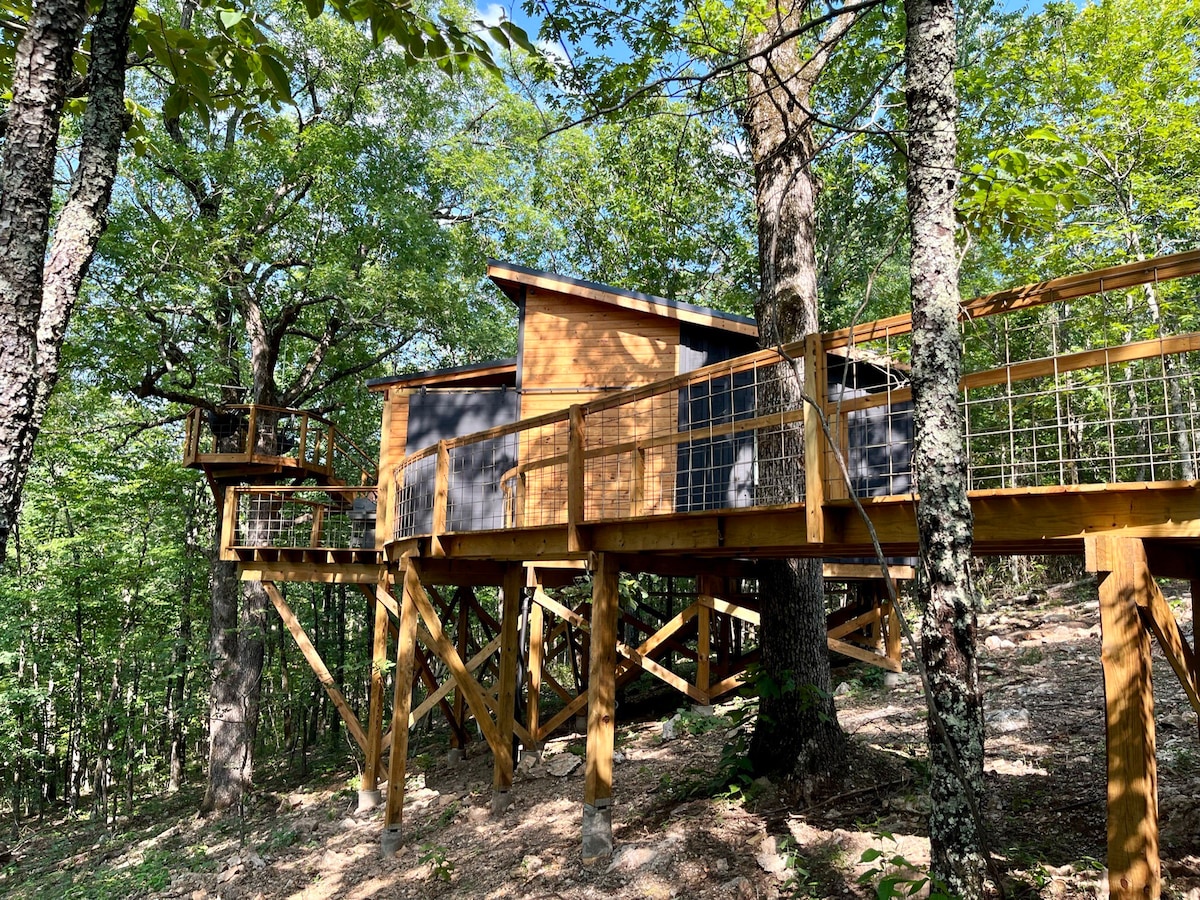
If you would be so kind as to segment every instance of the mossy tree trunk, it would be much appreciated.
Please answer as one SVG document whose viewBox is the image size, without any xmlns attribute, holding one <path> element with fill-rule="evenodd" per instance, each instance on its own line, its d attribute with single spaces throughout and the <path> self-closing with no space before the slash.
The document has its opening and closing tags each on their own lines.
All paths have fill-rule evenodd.
<svg viewBox="0 0 1200 900">
<path fill-rule="evenodd" d="M 954 206 L 957 192 L 954 67 L 956 56 L 954 0 L 906 0 L 906 101 L 909 120 L 907 189 L 910 224 L 913 325 L 912 377 L 915 431 L 913 462 L 919 493 L 917 512 L 919 538 L 918 595 L 923 606 L 922 653 L 929 679 L 931 790 L 930 832 L 933 874 L 945 882 L 952 895 L 971 900 L 982 896 L 985 858 L 977 814 L 983 783 L 983 715 L 975 649 L 977 610 L 967 576 L 972 547 L 972 515 L 966 492 L 965 446 L 957 393 L 961 364 Z"/>
</svg>

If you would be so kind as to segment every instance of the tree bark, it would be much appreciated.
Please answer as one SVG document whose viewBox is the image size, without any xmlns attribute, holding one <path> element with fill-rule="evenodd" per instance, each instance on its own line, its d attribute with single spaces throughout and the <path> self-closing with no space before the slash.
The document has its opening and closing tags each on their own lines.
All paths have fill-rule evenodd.
<svg viewBox="0 0 1200 900">
<path fill-rule="evenodd" d="M 125 105 L 126 64 L 130 45 L 130 22 L 137 0 L 105 0 L 91 31 L 91 57 L 88 70 L 88 104 L 82 125 L 79 154 L 67 201 L 58 215 L 43 272 L 40 314 L 37 330 L 37 381 L 32 420 L 19 464 L 24 468 L 31 464 L 34 441 L 48 409 L 51 394 L 58 380 L 62 343 L 84 279 L 107 221 L 107 214 L 118 166 L 119 150 L 130 121 Z"/>
<path fill-rule="evenodd" d="M 200 808 L 201 815 L 221 813 L 235 806 L 253 783 L 254 748 L 256 743 L 266 627 L 267 596 L 260 582 L 239 582 L 235 563 L 215 561 L 212 570 L 210 641 L 210 656 L 213 661 L 209 713 L 208 787 Z"/>
<path fill-rule="evenodd" d="M 68 84 L 73 72 L 73 55 L 84 25 L 87 4 L 81 0 L 47 0 L 36 5 L 27 28 L 17 48 L 13 66 L 12 99 L 7 109 L 8 129 L 0 162 L 0 560 L 4 558 L 8 538 L 16 521 L 27 466 L 21 464 L 27 447 L 37 432 L 32 418 L 37 392 L 37 336 L 50 217 L 57 137 Z"/>
<path fill-rule="evenodd" d="M 756 310 L 762 347 L 794 341 L 819 330 L 815 224 L 816 185 L 811 166 L 814 149 L 811 92 L 828 60 L 828 51 L 853 23 L 853 16 L 843 16 L 833 22 L 812 55 L 802 60 L 795 37 L 772 48 L 778 34 L 795 26 L 806 6 L 802 2 L 791 8 L 780 7 L 747 44 L 751 60 L 744 120 L 755 168 L 760 280 Z M 764 688 L 750 749 L 750 762 L 757 773 L 796 776 L 807 791 L 817 782 L 836 776 L 845 761 L 845 738 L 836 719 L 826 640 L 822 563 L 820 559 L 763 560 L 759 580 L 762 668 L 773 684 Z M 762 502 L 795 502 L 803 499 L 803 435 L 798 427 L 760 441 L 760 493 Z M 788 364 L 780 363 L 777 396 L 766 399 L 792 409 L 800 404 L 801 387 Z"/>
<path fill-rule="evenodd" d="M 961 363 L 954 208 L 957 190 L 954 68 L 956 53 L 954 0 L 906 0 L 906 100 L 909 122 L 907 192 L 910 224 L 913 325 L 914 467 L 919 493 L 917 512 L 919 539 L 918 595 L 923 605 L 922 652 L 929 681 L 929 739 L 931 750 L 931 797 L 930 832 L 933 875 L 944 882 L 952 895 L 971 900 L 982 896 L 986 859 L 977 815 L 983 784 L 983 717 L 975 648 L 977 607 L 967 579 L 972 546 L 972 516 L 966 492 L 966 461 L 957 394 Z"/>
</svg>

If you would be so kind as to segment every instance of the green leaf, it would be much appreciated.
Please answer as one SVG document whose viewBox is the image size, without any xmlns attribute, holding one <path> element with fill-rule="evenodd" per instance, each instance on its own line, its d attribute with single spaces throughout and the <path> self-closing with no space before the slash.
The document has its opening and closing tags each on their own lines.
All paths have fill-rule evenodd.
<svg viewBox="0 0 1200 900">
<path fill-rule="evenodd" d="M 178 89 L 174 89 L 168 95 L 163 104 L 162 113 L 164 119 L 167 120 L 177 119 L 186 107 L 188 98 L 186 93 Z"/>
<path fill-rule="evenodd" d="M 292 99 L 289 75 L 281 61 L 271 54 L 264 52 L 260 57 L 263 72 L 270 82 L 279 99 L 287 101 Z"/>
<path fill-rule="evenodd" d="M 219 12 L 219 17 L 222 24 L 227 30 L 235 28 L 245 17 L 245 13 L 238 10 L 224 9 Z"/>
</svg>

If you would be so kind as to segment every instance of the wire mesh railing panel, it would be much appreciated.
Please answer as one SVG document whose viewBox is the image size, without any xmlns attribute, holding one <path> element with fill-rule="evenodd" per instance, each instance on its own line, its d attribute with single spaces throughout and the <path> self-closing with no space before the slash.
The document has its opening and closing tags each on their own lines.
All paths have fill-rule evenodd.
<svg viewBox="0 0 1200 900">
<path fill-rule="evenodd" d="M 517 435 L 510 434 L 449 449 L 447 531 L 491 530 L 504 528 L 511 522 L 506 513 L 506 499 L 503 489 L 506 477 L 517 465 Z"/>
<path fill-rule="evenodd" d="M 966 391 L 963 407 L 967 436 L 969 489 L 978 490 L 1055 485 L 1121 483 L 1195 479 L 1197 439 L 1200 434 L 1200 407 L 1197 403 L 1200 354 L 1194 351 L 1119 362 Z"/>
<path fill-rule="evenodd" d="M 374 488 L 361 489 L 252 488 L 236 490 L 235 495 L 237 506 L 234 534 L 228 540 L 229 546 L 245 548 L 335 549 L 372 549 L 376 546 L 375 531 L 377 493 Z"/>
<path fill-rule="evenodd" d="M 850 495 L 865 497 L 905 494 L 913 490 L 911 462 L 913 431 L 910 379 L 911 333 L 885 334 L 881 337 L 846 348 L 826 357 L 827 393 L 825 412 L 832 441 L 824 441 L 823 470 L 825 474 L 825 496 L 831 499 L 843 499 Z"/>
<path fill-rule="evenodd" d="M 515 527 L 543 527 L 567 523 L 569 426 L 565 419 L 542 425 L 519 433 L 519 465 L 516 473 L 508 482 L 510 518 L 508 522 Z"/>
<path fill-rule="evenodd" d="M 402 479 L 395 493 L 394 528 L 396 538 L 432 533 L 435 479 L 437 455 L 429 454 L 406 463 L 403 468 Z"/>
</svg>

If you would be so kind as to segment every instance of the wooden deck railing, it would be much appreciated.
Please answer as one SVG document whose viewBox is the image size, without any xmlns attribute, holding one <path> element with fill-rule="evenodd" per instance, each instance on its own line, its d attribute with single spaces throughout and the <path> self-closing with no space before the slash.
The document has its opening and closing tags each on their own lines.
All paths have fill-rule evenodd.
<svg viewBox="0 0 1200 900">
<path fill-rule="evenodd" d="M 907 382 L 911 317 L 897 316 L 746 356 L 540 417 L 441 442 L 407 457 L 395 470 L 395 538 L 432 534 L 435 554 L 442 533 L 565 525 L 569 547 L 579 548 L 578 531 L 588 523 L 690 511 L 772 506 L 803 501 L 809 511 L 809 540 L 821 541 L 821 506 L 857 496 L 901 496 L 915 490 L 908 461 L 912 433 L 911 392 Z M 1200 250 L 988 295 L 963 305 L 964 375 L 961 384 L 971 490 L 1194 479 L 1200 428 L 1200 334 L 1183 326 L 1200 324 L 1192 284 L 1177 280 L 1200 272 Z"/>
<path fill-rule="evenodd" d="M 225 517 L 222 528 L 221 559 L 243 559 L 242 551 L 293 550 L 310 552 L 314 561 L 327 562 L 339 561 L 328 557 L 328 551 L 375 551 L 377 547 L 375 524 L 378 492 L 375 486 L 327 486 L 323 487 L 235 486 L 227 488 L 221 514 Z"/>
<path fill-rule="evenodd" d="M 184 449 L 184 466 L 195 467 L 263 464 L 302 469 L 312 476 L 324 476 L 325 480 L 344 484 L 373 485 L 377 482 L 377 465 L 365 452 L 328 420 L 311 412 L 257 404 L 224 406 L 218 410 L 192 409 L 187 418 Z"/>
</svg>

